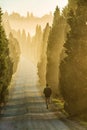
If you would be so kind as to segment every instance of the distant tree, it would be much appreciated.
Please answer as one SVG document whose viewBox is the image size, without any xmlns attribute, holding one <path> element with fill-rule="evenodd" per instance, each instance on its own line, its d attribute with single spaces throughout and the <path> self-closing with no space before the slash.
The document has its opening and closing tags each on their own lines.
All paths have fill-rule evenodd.
<svg viewBox="0 0 87 130">
<path fill-rule="evenodd" d="M 22 34 L 21 38 L 23 43 L 27 42 L 26 41 L 26 33 L 24 29 L 22 30 Z"/>
<path fill-rule="evenodd" d="M 16 33 L 17 37 L 17 39 L 20 43 L 21 35 L 21 31 L 19 29 Z"/>
<path fill-rule="evenodd" d="M 31 18 L 30 17 L 30 15 L 28 11 L 27 13 L 27 19 Z"/>
<path fill-rule="evenodd" d="M 80 116 L 81 115 L 85 115 L 82 117 L 86 117 L 87 119 L 87 0 L 78 0 L 77 3 L 77 9 L 75 15 L 71 9 L 70 12 L 69 12 L 67 21 L 71 29 L 67 35 L 67 39 L 64 45 L 66 51 L 67 57 L 61 62 L 60 67 L 60 86 L 61 92 L 64 98 L 65 102 L 65 109 L 68 113 L 72 115 L 76 115 Z"/>
<path fill-rule="evenodd" d="M 31 37 L 29 31 L 28 34 L 26 37 L 26 42 L 25 51 L 26 49 L 25 53 L 26 57 L 28 57 L 29 59 L 31 48 Z"/>
<path fill-rule="evenodd" d="M 46 78 L 46 82 L 51 86 L 53 90 L 53 94 L 56 95 L 58 95 L 58 91 L 59 75 L 59 70 L 60 56 L 63 46 L 65 38 L 65 33 L 64 35 L 65 31 L 64 33 L 65 29 L 65 21 L 64 17 L 60 15 L 60 11 L 58 7 L 56 7 L 56 9 L 54 13 L 53 25 L 52 26 L 49 36 L 48 40 L 47 53 L 47 69 Z"/>
<path fill-rule="evenodd" d="M 31 19 L 35 18 L 34 17 L 33 13 L 31 13 L 30 16 Z"/>
<path fill-rule="evenodd" d="M 47 45 L 48 41 L 47 43 L 50 30 L 50 27 L 48 23 L 47 24 L 45 28 L 43 33 L 43 37 L 41 47 L 41 53 L 40 62 L 38 64 L 38 69 L 39 81 L 41 86 L 45 86 L 46 84 L 46 73 L 47 59 L 47 53 L 46 55 L 47 51 Z"/>
<path fill-rule="evenodd" d="M 42 32 L 41 26 L 39 25 L 37 25 L 36 28 L 35 40 L 39 41 L 38 40 L 39 38 L 43 39 L 39 36 L 41 36 Z"/>
<path fill-rule="evenodd" d="M 6 37 L 6 35 L 4 29 L 2 25 L 2 11 L 0 7 L 0 104 L 3 103 L 7 102 L 6 101 L 6 99 L 8 92 L 8 87 L 10 83 L 13 71 L 13 65 L 9 56 L 9 50 L 8 46 L 9 42 Z"/>
<path fill-rule="evenodd" d="M 20 41 L 21 44 L 20 45 L 22 54 L 25 55 L 26 51 L 26 46 L 27 38 L 25 30 L 23 28 Z"/>
<path fill-rule="evenodd" d="M 18 61 L 19 63 L 20 54 L 21 50 L 20 52 L 20 47 L 18 42 L 16 38 L 13 37 L 12 33 L 10 33 L 9 36 L 9 50 L 11 59 L 13 63 L 13 73 L 15 73 L 17 69 Z"/>
<path fill-rule="evenodd" d="M 42 30 L 40 25 L 37 25 L 36 27 L 36 31 L 34 37 L 33 36 L 31 45 L 32 49 L 32 58 L 36 65 L 40 60 L 41 52 L 41 50 L 42 37 L 43 35 Z"/>
<path fill-rule="evenodd" d="M 31 37 L 29 33 L 28 32 L 27 40 L 27 44 L 30 43 L 31 43 Z"/>
<path fill-rule="evenodd" d="M 20 14 L 18 13 L 13 12 L 10 16 L 12 19 L 16 19 L 17 20 L 21 18 Z"/>
</svg>

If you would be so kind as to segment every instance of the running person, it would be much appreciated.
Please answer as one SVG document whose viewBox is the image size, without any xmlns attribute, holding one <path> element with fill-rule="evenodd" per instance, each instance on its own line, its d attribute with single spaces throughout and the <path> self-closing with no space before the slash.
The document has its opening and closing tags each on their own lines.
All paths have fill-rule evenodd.
<svg viewBox="0 0 87 130">
<path fill-rule="evenodd" d="M 52 93 L 52 91 L 50 87 L 49 88 L 48 84 L 46 84 L 46 89 L 45 87 L 43 92 L 45 96 L 47 109 L 48 109 L 48 105 L 50 102 L 50 97 Z"/>
</svg>

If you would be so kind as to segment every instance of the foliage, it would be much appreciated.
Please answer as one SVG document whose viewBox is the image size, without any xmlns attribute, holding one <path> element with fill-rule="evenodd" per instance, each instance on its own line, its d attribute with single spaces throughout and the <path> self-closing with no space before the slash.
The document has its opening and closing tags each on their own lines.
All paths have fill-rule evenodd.
<svg viewBox="0 0 87 130">
<path fill-rule="evenodd" d="M 83 114 L 87 117 L 86 111 L 87 109 L 87 23 L 86 25 L 87 17 L 87 1 L 85 0 L 78 0 L 76 13 L 74 14 L 72 10 L 69 11 L 68 17 L 67 21 L 71 29 L 67 35 L 67 39 L 65 44 L 64 45 L 64 46 L 66 50 L 67 57 L 61 62 L 60 67 L 60 86 L 61 92 L 65 101 L 65 110 L 71 115 L 76 115 L 81 116 L 79 115 Z"/>
<path fill-rule="evenodd" d="M 52 27 L 50 31 L 50 33 L 48 39 L 47 54 L 47 69 L 46 78 L 46 82 L 52 87 L 53 95 L 57 95 L 58 94 L 58 90 L 59 74 L 59 69 L 60 57 L 62 49 L 64 43 L 65 35 L 65 28 L 66 26 L 64 17 L 60 15 L 60 12 L 57 6 L 56 9 L 54 13 L 54 18 Z"/>
<path fill-rule="evenodd" d="M 13 73 L 15 73 L 17 69 L 18 61 L 19 63 L 20 53 L 20 49 L 19 44 L 16 38 L 13 37 L 12 33 L 10 33 L 9 36 L 9 50 L 11 59 L 13 63 Z"/>
<path fill-rule="evenodd" d="M 41 51 L 41 46 L 42 44 L 41 45 L 42 41 L 43 34 L 42 29 L 40 25 L 37 25 L 36 28 L 36 32 L 33 38 L 32 39 L 31 45 L 32 49 L 32 51 L 31 55 L 34 63 L 36 64 L 40 61 Z"/>
<path fill-rule="evenodd" d="M 50 30 L 50 27 L 48 23 L 47 24 L 45 28 L 43 33 L 43 37 L 41 47 L 41 53 L 40 62 L 38 64 L 38 69 L 39 81 L 41 86 L 45 86 L 46 84 L 46 72 L 47 58 L 47 54 L 46 56 L 47 48 L 47 43 Z"/>
<path fill-rule="evenodd" d="M 68 0 L 69 2 L 68 6 L 68 10 L 71 10 L 72 9 L 74 13 L 75 13 L 77 6 L 77 1 L 79 0 Z"/>
<path fill-rule="evenodd" d="M 8 90 L 8 86 L 11 80 L 12 75 L 13 71 L 13 65 L 9 56 L 9 50 L 8 46 L 9 42 L 6 37 L 4 29 L 2 25 L 2 11 L 0 7 L 0 103 L 3 102 L 5 102 L 6 95 Z"/>
</svg>

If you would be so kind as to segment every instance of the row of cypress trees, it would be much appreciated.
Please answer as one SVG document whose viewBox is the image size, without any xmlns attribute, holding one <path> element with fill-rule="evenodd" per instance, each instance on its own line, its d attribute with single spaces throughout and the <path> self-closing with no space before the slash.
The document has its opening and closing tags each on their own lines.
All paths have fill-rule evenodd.
<svg viewBox="0 0 87 130">
<path fill-rule="evenodd" d="M 9 47 L 8 49 L 9 42 L 7 38 L 6 39 L 6 35 L 4 29 L 2 25 L 2 14 L 3 16 L 2 11 L 0 7 L 0 104 L 3 103 L 7 102 L 6 101 L 6 98 L 8 94 L 8 87 L 10 83 L 13 71 L 13 64 L 10 58 L 9 53 Z"/>
<path fill-rule="evenodd" d="M 63 11 L 62 17 L 59 13 L 59 11 L 57 7 L 56 10 L 54 14 L 54 19 L 52 27 L 48 38 L 47 57 L 47 67 L 46 82 L 52 87 L 54 95 L 61 92 L 61 96 L 63 97 L 64 101 L 64 108 L 70 115 L 78 117 L 85 119 L 87 119 L 87 72 L 87 0 L 69 0 L 69 4 L 68 5 Z M 58 87 L 60 92 L 54 91 L 56 90 L 55 87 Z M 58 82 L 59 79 L 59 84 Z M 60 21 L 61 19 L 61 23 Z"/>
<path fill-rule="evenodd" d="M 47 53 L 46 55 L 47 50 L 48 42 L 47 43 L 49 34 L 51 27 L 50 28 L 49 23 L 47 23 L 45 29 L 44 28 L 42 38 L 41 47 L 41 51 L 40 49 L 41 53 L 40 56 L 40 60 L 37 66 L 38 68 L 39 84 L 40 82 L 41 87 L 44 87 L 46 84 L 46 74 L 47 60 Z"/>
<path fill-rule="evenodd" d="M 69 25 L 70 29 L 70 30 L 67 35 L 67 39 L 64 45 L 66 51 L 65 52 L 67 56 L 63 59 L 60 65 L 60 86 L 61 92 L 65 101 L 65 109 L 69 114 L 74 116 L 78 116 L 82 118 L 87 119 L 87 0 L 77 0 L 77 7 L 75 11 L 74 11 L 70 9 L 67 17 L 67 21 Z"/>
<path fill-rule="evenodd" d="M 54 13 L 54 17 L 53 22 L 49 35 L 48 39 L 47 54 L 47 67 L 46 80 L 49 85 L 50 86 L 51 86 L 53 93 L 54 96 L 58 96 L 59 95 L 58 93 L 59 89 L 58 91 L 59 77 L 59 72 L 60 58 L 61 52 L 63 48 L 63 45 L 65 40 L 66 24 L 65 18 L 60 14 L 60 11 L 58 7 L 56 7 L 56 9 Z"/>
</svg>

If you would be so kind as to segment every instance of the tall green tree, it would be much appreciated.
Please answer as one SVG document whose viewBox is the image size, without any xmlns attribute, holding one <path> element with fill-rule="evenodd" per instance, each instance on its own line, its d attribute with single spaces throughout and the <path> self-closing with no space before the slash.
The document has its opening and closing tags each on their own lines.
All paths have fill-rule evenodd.
<svg viewBox="0 0 87 130">
<path fill-rule="evenodd" d="M 87 117 L 87 0 L 78 0 L 77 5 L 77 9 L 75 15 L 72 10 L 69 12 L 67 21 L 70 27 L 70 30 L 68 34 L 67 35 L 67 39 L 65 44 L 64 45 L 66 52 L 67 55 L 61 63 L 60 66 L 60 86 L 61 92 L 64 98 L 65 102 L 65 109 L 69 114 L 74 115 L 83 115 L 83 117 Z"/>
<path fill-rule="evenodd" d="M 50 30 L 50 27 L 48 22 L 44 30 L 43 35 L 41 46 L 41 55 L 40 60 L 38 64 L 38 69 L 39 81 L 41 86 L 45 86 L 46 84 L 46 73 L 47 59 L 47 53 L 46 55 L 47 51 L 47 47 L 48 41 L 47 43 L 49 34 Z"/>
<path fill-rule="evenodd" d="M 9 47 L 8 45 L 9 49 L 10 57 L 13 63 L 13 73 L 15 73 L 16 72 L 19 60 L 21 51 L 20 52 L 20 47 L 18 42 L 16 38 L 13 37 L 12 33 L 10 33 L 9 36 Z"/>
<path fill-rule="evenodd" d="M 46 82 L 51 86 L 53 90 L 53 94 L 56 95 L 58 94 L 58 90 L 59 76 L 59 70 L 60 56 L 64 42 L 64 38 L 65 34 L 64 35 L 65 25 L 65 21 L 63 17 L 63 16 L 60 15 L 60 11 L 58 7 L 56 7 L 56 9 L 54 13 L 53 25 L 52 26 L 49 36 L 48 40 L 47 53 L 47 69 L 46 78 Z"/>
<path fill-rule="evenodd" d="M 0 103 L 5 102 L 6 98 L 6 95 L 8 90 L 8 86 L 11 80 L 12 75 L 13 71 L 13 65 L 9 56 L 9 50 L 8 45 L 9 43 L 6 37 L 4 29 L 2 25 L 2 11 L 0 7 Z"/>
<path fill-rule="evenodd" d="M 34 37 L 32 38 L 31 47 L 32 50 L 31 55 L 34 63 L 36 64 L 40 61 L 41 51 L 41 47 L 42 39 L 43 35 L 41 26 L 39 25 L 36 26 L 36 31 Z"/>
</svg>

